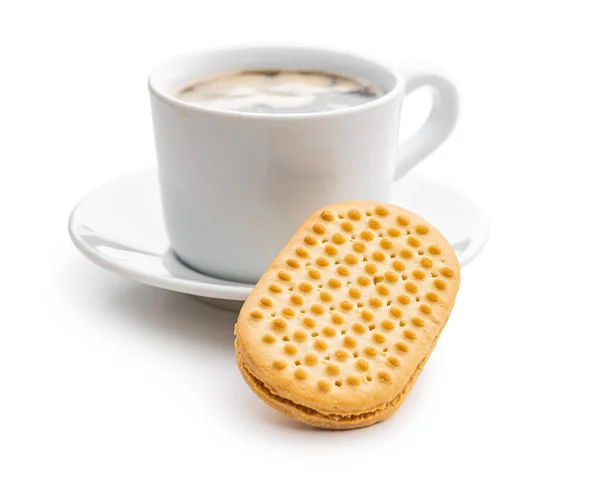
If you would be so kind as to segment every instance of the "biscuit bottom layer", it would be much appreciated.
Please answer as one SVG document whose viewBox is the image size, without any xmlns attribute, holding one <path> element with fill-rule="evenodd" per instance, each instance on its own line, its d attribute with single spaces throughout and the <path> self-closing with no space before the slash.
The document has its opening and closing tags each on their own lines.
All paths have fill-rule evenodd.
<svg viewBox="0 0 600 485">
<path fill-rule="evenodd" d="M 383 404 L 376 410 L 358 414 L 337 414 L 333 413 L 329 414 L 322 413 L 313 409 L 294 402 L 290 400 L 273 393 L 266 385 L 252 374 L 240 359 L 238 359 L 238 364 L 247 377 L 255 385 L 255 390 L 259 391 L 268 396 L 268 398 L 278 402 L 286 406 L 292 407 L 306 414 L 313 416 L 317 416 L 323 419 L 334 421 L 362 421 L 371 419 L 381 414 L 391 406 L 398 405 L 404 397 L 406 388 L 410 388 L 415 375 L 424 361 L 426 361 L 427 357 L 419 365 L 415 371 L 411 376 L 402 390 L 396 397 L 389 402 Z"/>
<path fill-rule="evenodd" d="M 357 422 L 370 421 L 390 410 L 399 406 L 414 384 L 437 342 L 441 330 L 432 343 L 431 349 L 419 363 L 400 392 L 390 401 L 383 404 L 374 410 L 363 413 L 351 414 L 322 413 L 314 409 L 302 405 L 273 393 L 265 384 L 250 372 L 242 360 L 238 350 L 237 354 L 238 365 L 247 379 L 251 381 L 254 386 L 254 390 L 262 393 L 264 397 L 277 402 L 285 406 L 291 407 L 300 411 L 305 414 L 334 422 Z"/>
<path fill-rule="evenodd" d="M 446 325 L 452 310 L 453 304 L 438 333 L 432 342 L 430 349 L 419 363 L 399 393 L 391 400 L 370 411 L 354 414 L 322 413 L 316 410 L 277 395 L 266 385 L 249 371 L 242 359 L 241 353 L 238 347 L 238 340 L 235 341 L 237 363 L 245 379 L 251 382 L 253 391 L 259 395 L 266 402 L 273 401 L 285 408 L 292 408 L 308 416 L 332 423 L 346 423 L 345 428 L 360 427 L 382 421 L 393 414 L 396 408 L 401 405 L 405 397 L 409 393 L 425 365 Z M 319 426 L 318 424 L 308 423 L 314 425 Z"/>
</svg>

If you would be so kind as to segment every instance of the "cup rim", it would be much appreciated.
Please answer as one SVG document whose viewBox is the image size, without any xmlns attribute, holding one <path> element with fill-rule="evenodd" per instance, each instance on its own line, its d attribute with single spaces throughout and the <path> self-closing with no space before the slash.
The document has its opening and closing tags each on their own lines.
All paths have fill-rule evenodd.
<svg viewBox="0 0 600 485">
<path fill-rule="evenodd" d="M 228 118 L 244 118 L 262 120 L 287 120 L 333 118 L 368 111 L 388 102 L 401 95 L 406 91 L 404 81 L 397 70 L 388 64 L 377 59 L 372 56 L 336 48 L 307 44 L 280 43 L 274 44 L 260 44 L 239 44 L 187 51 L 164 59 L 151 70 L 147 78 L 147 84 L 150 93 L 162 101 L 180 108 L 196 112 Z M 314 50 L 332 54 L 350 56 L 366 63 L 375 64 L 393 76 L 395 83 L 394 87 L 382 96 L 362 104 L 330 111 L 301 113 L 263 113 L 221 110 L 184 102 L 166 93 L 155 85 L 155 79 L 165 66 L 176 59 L 189 57 L 201 54 L 249 50 L 250 49 L 281 49 Z"/>
</svg>

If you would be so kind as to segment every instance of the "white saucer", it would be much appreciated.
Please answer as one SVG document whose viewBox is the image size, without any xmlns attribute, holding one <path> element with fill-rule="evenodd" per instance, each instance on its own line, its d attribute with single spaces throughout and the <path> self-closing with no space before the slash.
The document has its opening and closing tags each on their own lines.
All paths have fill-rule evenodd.
<svg viewBox="0 0 600 485">
<path fill-rule="evenodd" d="M 223 280 L 199 273 L 186 267 L 169 248 L 169 244 L 163 222 L 156 168 L 152 168 L 130 174 L 107 183 L 90 192 L 72 211 L 69 222 L 69 233 L 76 247 L 93 262 L 118 274 L 146 284 L 170 290 L 216 299 L 242 301 L 249 295 L 253 285 Z M 398 189 L 393 203 L 418 213 L 438 228 L 452 244 L 463 267 L 475 258 L 485 245 L 489 228 L 487 219 L 476 203 L 453 189 L 418 175 L 410 174 L 397 184 Z"/>
</svg>

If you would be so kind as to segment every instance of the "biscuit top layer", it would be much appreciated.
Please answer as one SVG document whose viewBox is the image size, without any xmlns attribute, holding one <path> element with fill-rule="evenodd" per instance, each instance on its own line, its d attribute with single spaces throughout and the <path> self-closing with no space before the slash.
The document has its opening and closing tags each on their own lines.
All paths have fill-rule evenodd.
<svg viewBox="0 0 600 485">
<path fill-rule="evenodd" d="M 310 216 L 278 256 L 260 280 L 242 308 L 236 327 L 239 348 L 246 368 L 275 394 L 323 413 L 360 413 L 375 409 L 390 401 L 401 391 L 419 363 L 428 353 L 451 309 L 459 286 L 459 265 L 451 246 L 436 229 L 416 215 L 394 206 L 369 202 L 349 202 L 330 206 Z"/>
</svg>

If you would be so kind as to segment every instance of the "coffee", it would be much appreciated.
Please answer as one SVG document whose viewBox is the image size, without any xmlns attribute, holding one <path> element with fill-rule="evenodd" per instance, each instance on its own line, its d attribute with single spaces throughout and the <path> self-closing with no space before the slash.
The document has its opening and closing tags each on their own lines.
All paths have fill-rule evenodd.
<svg viewBox="0 0 600 485">
<path fill-rule="evenodd" d="M 177 92 L 175 96 L 182 101 L 208 108 L 227 111 L 280 114 L 325 112 L 347 108 L 368 102 L 385 94 L 382 88 L 367 81 L 322 71 L 292 70 L 247 70 L 198 80 Z"/>
</svg>

